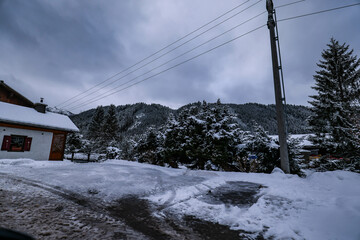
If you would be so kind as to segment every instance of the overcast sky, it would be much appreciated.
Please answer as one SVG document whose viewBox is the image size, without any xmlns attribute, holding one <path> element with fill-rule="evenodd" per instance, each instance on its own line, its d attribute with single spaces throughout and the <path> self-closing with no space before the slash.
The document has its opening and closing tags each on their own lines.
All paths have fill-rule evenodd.
<svg viewBox="0 0 360 240">
<path fill-rule="evenodd" d="M 118 0 L 0 0 L 0 79 L 36 103 L 43 96 L 48 106 L 55 106 L 103 81 L 178 39 L 245 1 L 244 5 L 199 31 L 203 31 L 258 1 L 232 0 Z M 241 23 L 265 10 L 265 0 L 165 56 L 103 89 L 90 91 L 91 95 L 72 104 L 65 108 L 78 112 L 101 105 L 108 105 L 112 103 L 116 105 L 130 104 L 138 102 L 157 103 L 175 108 L 191 102 L 205 100 L 214 103 L 218 98 L 227 103 L 242 103 L 253 102 L 271 104 L 275 102 L 273 85 L 269 33 L 266 26 L 224 46 L 180 66 L 132 87 L 96 102 L 75 109 L 71 108 L 77 106 L 117 87 L 210 39 L 236 25 Z M 311 87 L 314 83 L 313 76 L 322 51 L 332 36 L 341 42 L 345 42 L 353 48 L 356 55 L 360 56 L 360 6 L 278 23 L 279 29 L 287 102 L 291 104 L 308 105 L 308 96 L 314 93 Z M 150 73 L 130 82 L 134 83 L 238 36 L 266 23 L 268 14 L 264 14 L 238 28 Z M 307 13 L 359 2 L 359 0 L 309 0 L 297 4 L 277 9 L 277 18 L 281 19 Z M 274 0 L 275 7 L 296 0 Z M 168 51 L 197 34 L 193 34 L 164 51 Z M 147 63 L 146 61 L 129 70 L 135 69 Z M 118 79 L 130 71 L 117 75 Z"/>
</svg>

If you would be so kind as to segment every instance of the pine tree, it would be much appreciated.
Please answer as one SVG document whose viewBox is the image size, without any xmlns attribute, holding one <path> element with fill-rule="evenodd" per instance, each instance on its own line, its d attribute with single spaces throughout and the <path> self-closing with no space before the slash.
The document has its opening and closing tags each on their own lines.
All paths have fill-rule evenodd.
<svg viewBox="0 0 360 240">
<path fill-rule="evenodd" d="M 168 163 L 169 165 L 174 166 L 181 162 L 183 163 L 187 158 L 184 150 L 182 142 L 184 129 L 180 126 L 180 122 L 177 120 L 173 114 L 170 114 L 168 119 L 165 125 L 161 130 L 163 132 L 165 136 L 163 145 L 164 157 L 164 161 Z"/>
<path fill-rule="evenodd" d="M 164 132 L 165 136 L 164 148 L 165 154 L 165 159 L 188 165 L 190 168 L 214 170 L 236 170 L 234 166 L 237 158 L 237 146 L 240 140 L 238 136 L 241 131 L 236 121 L 236 116 L 218 101 L 218 104 L 209 104 L 204 101 L 203 103 L 198 103 L 184 109 L 179 115 L 177 120 L 170 118 L 167 124 Z"/>
<path fill-rule="evenodd" d="M 237 116 L 226 106 L 221 104 L 220 99 L 218 99 L 217 103 L 207 107 L 204 112 L 206 117 L 205 118 L 206 123 L 205 138 L 208 145 L 208 150 L 207 155 L 209 155 L 211 160 L 212 165 L 224 170 L 236 170 L 234 165 L 237 165 L 236 160 L 239 156 L 238 155 L 239 152 L 236 146 L 241 143 L 243 131 L 240 130 L 240 127 L 237 121 Z"/>
<path fill-rule="evenodd" d="M 66 143 L 66 151 L 71 153 L 72 154 L 71 158 L 73 161 L 74 157 L 74 153 L 79 151 L 82 147 L 82 142 L 81 137 L 79 133 L 71 133 L 67 136 Z"/>
<path fill-rule="evenodd" d="M 350 155 L 357 151 L 359 147 L 356 142 L 355 125 L 354 119 L 359 110 L 355 104 L 359 102 L 360 94 L 360 59 L 353 55 L 353 50 L 349 50 L 349 45 L 341 44 L 332 38 L 327 49 L 322 52 L 322 60 L 317 64 L 320 69 L 314 76 L 315 84 L 313 88 L 317 91 L 317 95 L 309 96 L 314 100 L 309 102 L 312 106 L 313 115 L 309 119 L 309 124 L 313 133 L 317 136 L 313 137 L 313 142 L 332 154 L 345 155 Z"/>
<path fill-rule="evenodd" d="M 96 109 L 90 124 L 88 128 L 88 138 L 91 140 L 96 140 L 100 138 L 101 138 L 102 134 L 104 119 L 104 110 L 102 106 L 98 106 Z"/>
<path fill-rule="evenodd" d="M 245 141 L 246 143 L 246 149 L 248 153 L 249 157 L 254 155 L 255 159 L 248 159 L 248 162 L 244 161 L 245 164 L 243 164 L 246 171 L 253 171 L 269 173 L 276 167 L 280 167 L 280 161 L 279 159 L 280 155 L 279 151 L 279 147 L 268 135 L 265 131 L 263 127 L 255 122 L 253 122 L 253 129 L 252 134 L 248 134 Z M 256 167 L 253 166 L 256 165 Z"/>
<path fill-rule="evenodd" d="M 164 137 L 162 133 L 158 131 L 157 131 L 153 128 L 149 128 L 142 138 L 140 140 L 137 145 L 135 149 L 136 153 L 136 159 L 140 162 L 147 162 L 149 163 L 163 166 L 165 162 L 164 163 L 163 152 L 163 145 Z"/>
<path fill-rule="evenodd" d="M 115 105 L 111 104 L 108 110 L 103 127 L 103 132 L 104 140 L 106 143 L 106 144 L 110 146 L 112 141 L 113 142 L 116 141 L 118 137 L 119 127 L 118 119 L 117 118 L 116 113 L 116 109 Z"/>
</svg>

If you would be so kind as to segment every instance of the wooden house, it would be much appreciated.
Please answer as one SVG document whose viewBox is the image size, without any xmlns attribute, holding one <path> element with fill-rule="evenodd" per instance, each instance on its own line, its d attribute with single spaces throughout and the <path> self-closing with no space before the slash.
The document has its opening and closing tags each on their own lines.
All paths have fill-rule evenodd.
<svg viewBox="0 0 360 240">
<path fill-rule="evenodd" d="M 41 99 L 40 103 L 34 103 L 10 87 L 2 81 L 0 81 L 0 141 L 1 146 L 0 155 L 0 159 L 28 158 L 38 160 L 63 160 L 66 138 L 68 132 L 78 132 L 79 130 L 68 116 L 49 112 L 46 111 L 46 106 Z"/>
</svg>

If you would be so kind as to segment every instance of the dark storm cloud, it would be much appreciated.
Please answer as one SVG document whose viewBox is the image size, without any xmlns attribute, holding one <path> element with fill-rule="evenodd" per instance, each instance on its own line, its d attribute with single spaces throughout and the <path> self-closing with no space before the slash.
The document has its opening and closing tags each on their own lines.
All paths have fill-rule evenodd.
<svg viewBox="0 0 360 240">
<path fill-rule="evenodd" d="M 32 47 L 36 46 L 38 44 L 35 38 L 31 36 L 27 33 L 24 30 L 20 25 L 22 23 L 20 23 L 14 19 L 13 20 L 13 16 L 14 12 L 6 10 L 9 8 L 10 2 L 6 0 L 2 0 L 1 2 L 0 0 L 0 31 L 2 38 L 12 42 L 20 46 L 27 47 L 27 46 Z M 11 4 L 15 4 L 14 0 Z M 21 12 L 17 13 L 21 15 Z"/>
<path fill-rule="evenodd" d="M 219 1 L 199 0 L 133 0 L 81 1 L 67 0 L 59 1 L 37 0 L 30 1 L 12 0 L 0 0 L 0 78 L 33 100 L 44 97 L 50 105 L 55 105 L 89 88 L 153 53 L 242 2 L 238 0 Z M 247 102 L 274 103 L 274 96 L 269 38 L 268 29 L 265 27 L 214 51 L 126 90 L 76 110 L 85 110 L 96 105 L 125 104 L 138 102 L 159 103 L 173 107 L 200 100 L 215 101 L 220 97 L 224 102 L 241 103 Z M 360 42 L 360 31 L 356 23 L 360 22 L 359 6 L 334 12 L 279 23 L 280 38 L 288 104 L 307 104 L 308 95 L 312 94 L 313 76 L 317 68 L 316 64 L 320 58 L 321 52 L 332 37 L 349 44 L 359 56 Z M 254 7 L 180 48 L 134 73 L 101 90 L 94 90 L 98 94 L 105 92 L 153 68 L 265 10 L 265 2 L 262 1 Z M 277 10 L 279 19 L 356 2 L 352 0 L 341 1 L 331 0 L 310 0 Z M 266 14 L 200 48 L 158 69 L 154 73 L 165 69 L 250 30 L 266 22 L 267 18 Z M 291 2 L 290 0 L 273 0 L 276 6 Z M 92 95 L 70 106 L 91 100 Z M 133 83 L 151 75 L 151 73 L 130 83 Z"/>
<path fill-rule="evenodd" d="M 80 71 L 96 73 L 97 69 L 107 69 L 115 65 L 121 65 L 121 61 L 119 57 L 124 51 L 123 47 L 116 40 L 112 30 L 109 26 L 102 9 L 91 3 L 82 5 L 77 4 L 73 1 L 57 1 L 56 3 L 49 1 L 23 1 L 10 0 L 6 1 L 2 1 L 0 12 L 1 18 L 0 27 L 2 41 L 7 41 L 10 46 L 15 49 L 4 49 L 7 57 L 13 59 L 19 63 L 24 70 L 31 68 L 30 72 L 34 74 L 33 70 L 37 68 L 37 74 L 46 76 L 48 81 L 59 81 L 60 78 L 63 83 L 81 84 L 68 77 L 66 73 L 73 71 L 79 72 Z"/>
</svg>

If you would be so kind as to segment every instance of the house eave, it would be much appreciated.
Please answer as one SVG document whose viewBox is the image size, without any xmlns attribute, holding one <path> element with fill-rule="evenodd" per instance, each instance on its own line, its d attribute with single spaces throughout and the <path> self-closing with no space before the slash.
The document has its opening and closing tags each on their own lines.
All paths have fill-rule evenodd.
<svg viewBox="0 0 360 240">
<path fill-rule="evenodd" d="M 57 127 L 41 125 L 28 123 L 24 123 L 19 121 L 6 121 L 0 120 L 0 126 L 12 127 L 23 128 L 29 127 L 36 128 L 41 131 L 41 130 L 46 131 L 46 130 L 50 132 L 54 131 L 67 132 L 67 133 L 74 132 L 79 132 L 79 130 L 62 128 L 57 128 Z M 12 126 L 13 125 L 15 126 Z"/>
<path fill-rule="evenodd" d="M 2 80 L 0 81 L 0 85 L 9 91 L 13 93 L 19 98 L 23 100 L 28 106 L 29 107 L 33 107 L 35 106 L 33 102 L 15 90 L 8 85 Z"/>
</svg>

